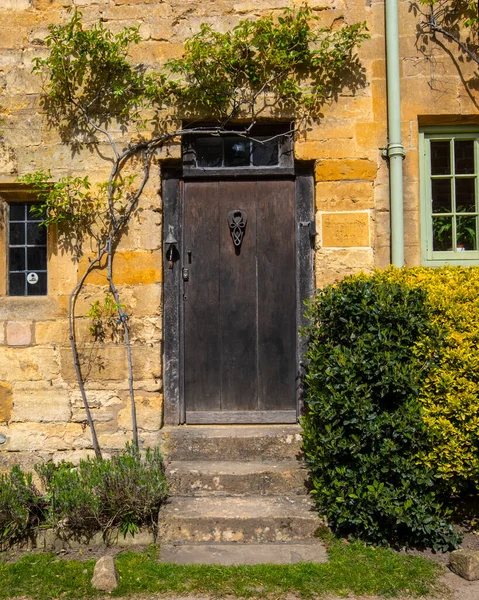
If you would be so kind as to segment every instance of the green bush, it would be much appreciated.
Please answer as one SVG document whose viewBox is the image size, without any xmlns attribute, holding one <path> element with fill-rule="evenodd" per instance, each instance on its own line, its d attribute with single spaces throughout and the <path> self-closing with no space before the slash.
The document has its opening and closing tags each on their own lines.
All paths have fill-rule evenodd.
<svg viewBox="0 0 479 600">
<path fill-rule="evenodd" d="M 389 269 L 374 276 L 377 281 L 394 282 L 424 291 L 432 308 L 432 322 L 445 332 L 438 354 L 437 366 L 422 382 L 418 398 L 423 408 L 423 417 L 432 446 L 424 457 L 424 463 L 434 471 L 438 485 L 447 493 L 462 494 L 477 493 L 479 486 L 479 279 L 479 267 L 449 267 L 438 268 Z M 423 343 L 418 343 L 415 350 L 419 360 L 424 353 Z"/>
<path fill-rule="evenodd" d="M 10 543 L 26 537 L 33 527 L 37 526 L 44 518 L 45 506 L 38 489 L 34 486 L 31 473 L 24 474 L 18 466 L 14 466 L 9 473 L 0 474 L 0 548 L 6 547 Z"/>
<path fill-rule="evenodd" d="M 306 385 L 307 415 L 303 418 L 305 458 L 311 470 L 313 490 L 319 509 L 325 514 L 332 529 L 339 535 L 358 537 L 373 543 L 400 545 L 429 546 L 441 550 L 453 547 L 459 542 L 447 520 L 449 513 L 436 493 L 434 474 L 424 459 L 431 447 L 418 397 L 424 380 L 437 368 L 437 354 L 442 342 L 442 328 L 432 324 L 433 309 L 427 300 L 426 291 L 403 284 L 361 275 L 345 280 L 318 293 L 309 306 L 310 326 L 304 331 L 308 338 Z M 419 341 L 422 345 L 421 357 L 415 350 Z"/>
<path fill-rule="evenodd" d="M 140 526 L 155 527 L 159 509 L 166 497 L 167 489 L 162 458 L 158 450 L 147 450 L 144 457 L 132 446 L 128 446 L 124 451 L 108 460 L 94 458 L 80 461 L 78 468 L 66 462 L 56 464 L 48 463 L 35 467 L 42 481 L 48 500 L 48 510 L 47 519 L 50 525 L 57 527 L 64 527 L 78 534 L 88 534 L 100 529 L 105 531 L 114 526 L 118 526 L 124 534 L 137 532 Z"/>
</svg>

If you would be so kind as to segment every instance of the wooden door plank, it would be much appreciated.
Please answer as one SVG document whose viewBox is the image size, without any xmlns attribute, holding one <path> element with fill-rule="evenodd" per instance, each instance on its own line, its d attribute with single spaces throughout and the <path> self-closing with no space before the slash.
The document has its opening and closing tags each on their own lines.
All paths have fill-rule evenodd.
<svg viewBox="0 0 479 600">
<path fill-rule="evenodd" d="M 258 265 L 258 367 L 259 410 L 282 410 L 295 408 L 296 404 L 296 277 L 294 204 L 295 200 L 294 180 L 272 181 L 257 181 L 258 193 L 258 237 L 257 241 Z"/>
<path fill-rule="evenodd" d="M 189 270 L 189 281 L 184 284 L 185 300 L 179 300 L 184 302 L 184 379 L 186 410 L 219 410 L 221 406 L 220 393 L 220 369 L 221 365 L 218 309 L 219 291 L 219 199 L 218 182 L 202 182 L 186 181 L 185 185 L 184 230 L 184 248 L 182 264 Z"/>
<path fill-rule="evenodd" d="M 221 192 L 219 214 L 220 244 L 220 303 L 221 389 L 221 410 L 228 411 L 257 409 L 256 297 L 256 214 L 255 181 L 223 181 L 220 185 Z M 228 213 L 236 208 L 247 212 L 247 222 L 242 243 L 239 250 L 234 246 L 228 222 Z"/>
</svg>

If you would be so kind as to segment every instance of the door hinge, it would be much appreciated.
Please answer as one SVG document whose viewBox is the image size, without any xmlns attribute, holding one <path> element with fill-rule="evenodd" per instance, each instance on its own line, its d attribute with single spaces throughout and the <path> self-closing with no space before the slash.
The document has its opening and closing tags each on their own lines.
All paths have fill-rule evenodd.
<svg viewBox="0 0 479 600">
<path fill-rule="evenodd" d="M 314 220 L 312 221 L 300 221 L 300 226 L 303 227 L 307 227 L 309 230 L 309 234 L 310 238 L 314 238 L 317 234 L 315 221 Z"/>
</svg>

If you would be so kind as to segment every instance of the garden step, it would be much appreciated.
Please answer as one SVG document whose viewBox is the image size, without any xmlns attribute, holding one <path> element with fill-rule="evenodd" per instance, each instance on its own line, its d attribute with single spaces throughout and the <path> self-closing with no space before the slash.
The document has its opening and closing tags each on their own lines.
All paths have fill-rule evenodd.
<svg viewBox="0 0 479 600">
<path fill-rule="evenodd" d="M 310 499 L 306 497 L 262 497 L 172 497 L 169 503 L 159 513 L 159 539 L 162 543 L 167 542 L 253 542 L 264 543 L 269 542 L 312 541 L 316 531 L 323 523 L 313 509 Z"/>
<path fill-rule="evenodd" d="M 247 462 L 293 460 L 301 455 L 301 426 L 296 425 L 260 425 L 256 426 L 206 425 L 187 425 L 179 427 L 165 427 L 162 431 L 162 451 L 167 460 L 204 461 L 212 460 L 227 461 L 249 461 Z"/>
<path fill-rule="evenodd" d="M 288 461 L 269 462 L 214 461 L 174 461 L 169 464 L 166 473 L 171 495 L 186 496 L 223 496 L 227 495 L 236 496 L 279 495 L 303 495 L 307 493 L 305 484 L 307 479 L 307 472 L 298 461 Z"/>
<path fill-rule="evenodd" d="M 203 564 L 228 566 L 233 565 L 278 564 L 295 564 L 301 562 L 307 562 L 322 563 L 327 562 L 328 558 L 326 548 L 318 541 L 298 543 L 294 542 L 282 543 L 269 543 L 265 544 L 257 543 L 244 544 L 224 543 L 171 543 L 161 544 L 160 548 L 159 561 L 163 563 L 186 564 Z"/>
</svg>

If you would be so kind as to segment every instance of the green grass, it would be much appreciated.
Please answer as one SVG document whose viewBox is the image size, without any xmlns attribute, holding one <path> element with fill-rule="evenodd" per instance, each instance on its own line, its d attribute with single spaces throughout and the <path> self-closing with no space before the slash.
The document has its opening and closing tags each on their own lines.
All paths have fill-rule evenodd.
<svg viewBox="0 0 479 600">
<path fill-rule="evenodd" d="M 245 598 L 262 597 L 279 598 L 291 593 L 307 598 L 318 597 L 328 594 L 343 596 L 350 594 L 392 597 L 404 595 L 421 596 L 433 593 L 435 583 L 441 571 L 438 566 L 421 558 L 400 555 L 391 550 L 366 547 L 359 543 L 345 544 L 336 540 L 329 545 L 330 562 L 326 564 L 266 565 L 230 567 L 210 566 L 182 566 L 156 563 L 156 552 L 130 553 L 119 554 L 116 559 L 120 580 L 119 586 L 111 596 L 125 596 L 137 594 L 199 594 L 219 597 L 229 595 Z M 32 554 L 24 556 L 14 563 L 0 562 L 0 598 L 27 597 L 40 600 L 59 598 L 63 600 L 87 598 L 105 595 L 90 586 L 95 560 L 82 561 L 64 560 L 50 554 Z"/>
</svg>

